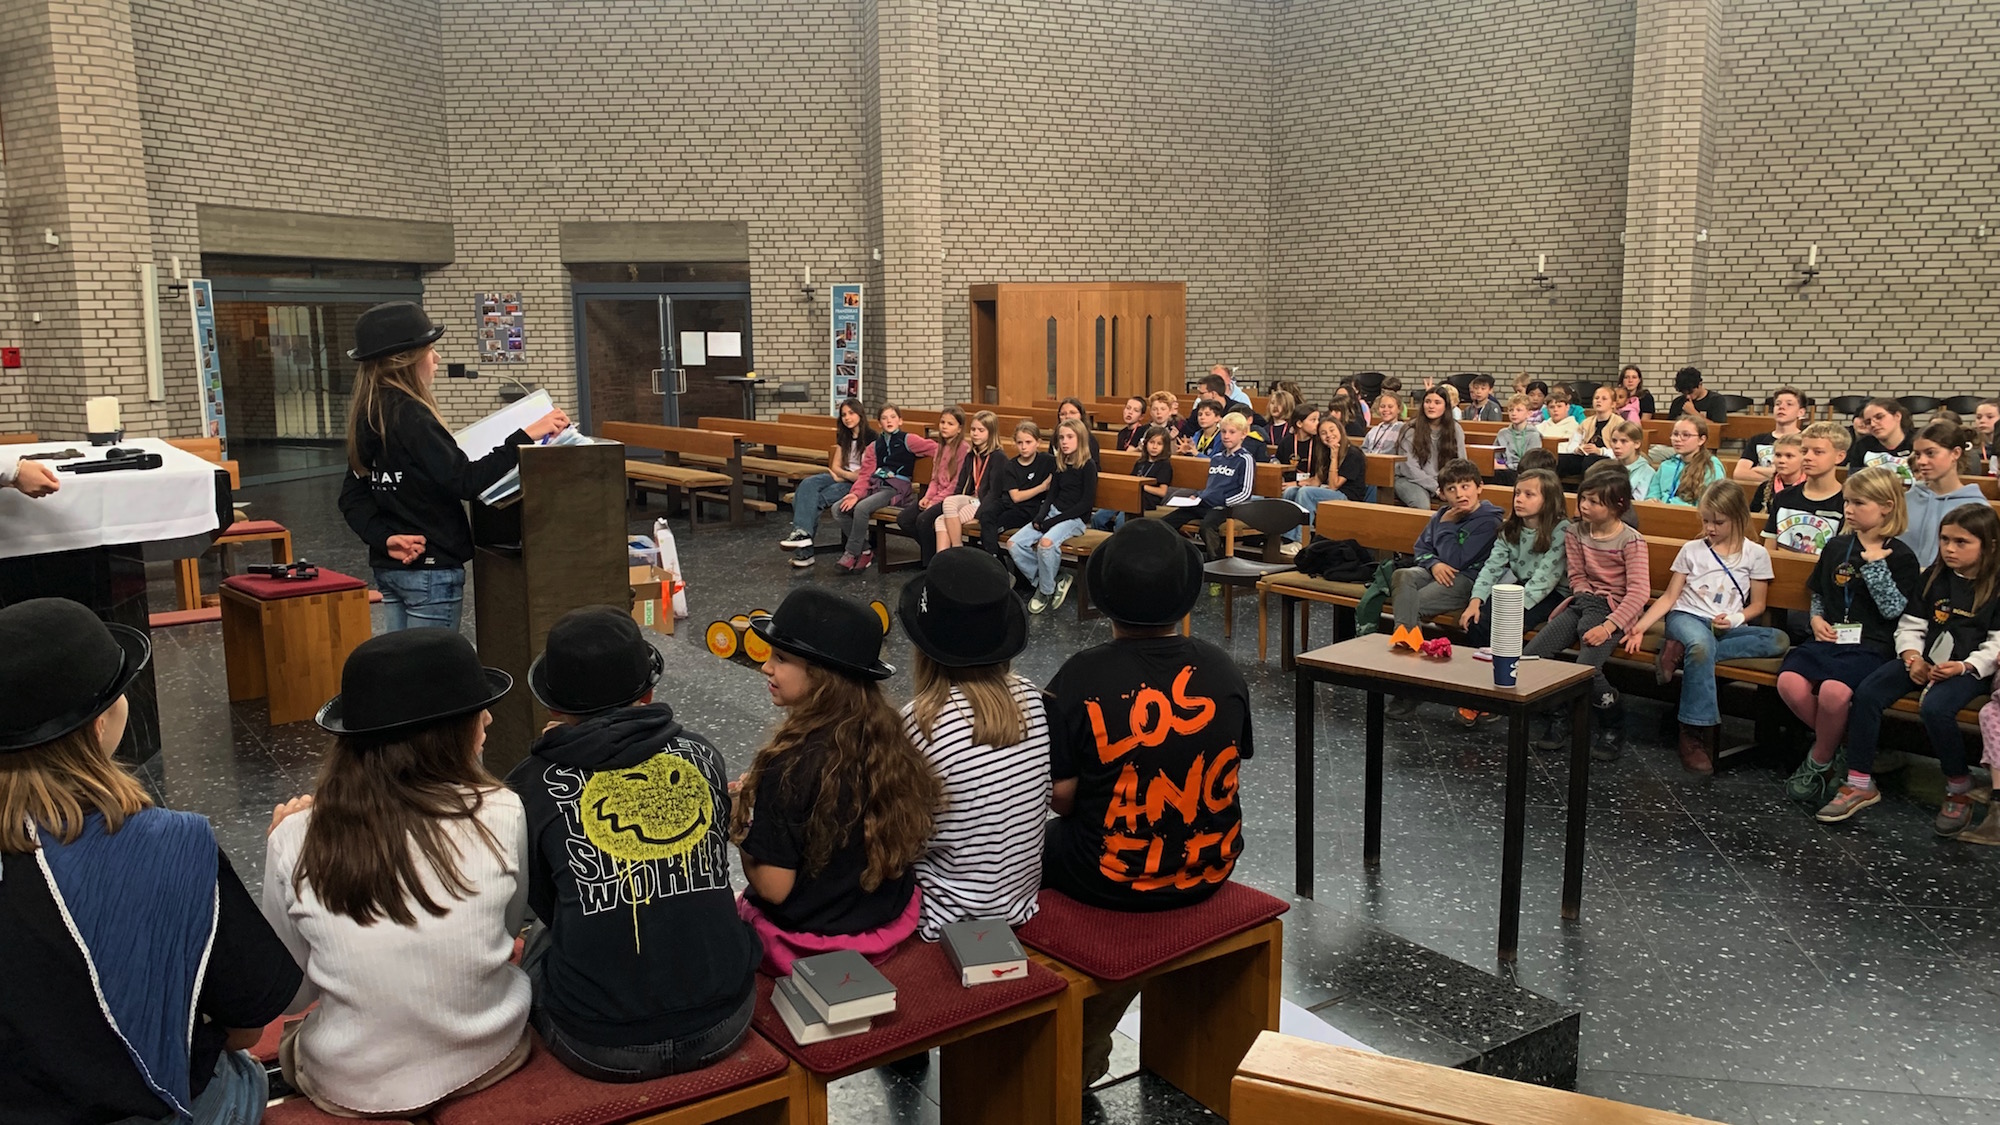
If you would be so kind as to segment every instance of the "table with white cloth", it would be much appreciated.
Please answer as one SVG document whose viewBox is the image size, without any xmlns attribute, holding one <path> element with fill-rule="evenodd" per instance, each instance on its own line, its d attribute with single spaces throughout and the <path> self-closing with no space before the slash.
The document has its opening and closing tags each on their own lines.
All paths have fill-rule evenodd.
<svg viewBox="0 0 2000 1125">
<path fill-rule="evenodd" d="M 157 439 L 142 438 L 123 441 L 119 447 L 160 455 L 160 468 L 92 473 L 58 472 L 60 491 L 35 500 L 13 489 L 0 490 L 0 604 L 49 596 L 70 598 L 91 608 L 101 619 L 149 631 L 145 567 L 146 560 L 185 557 L 202 552 L 227 524 L 231 499 L 226 476 L 219 466 Z M 127 691 L 132 716 L 118 755 L 129 761 L 144 761 L 160 749 L 160 729 L 153 669 L 150 665 Z M 77 450 L 83 458 L 44 462 L 52 467 L 105 459 L 107 449 L 82 442 L 55 441 L 9 446 L 5 452 L 14 455 Z"/>
</svg>

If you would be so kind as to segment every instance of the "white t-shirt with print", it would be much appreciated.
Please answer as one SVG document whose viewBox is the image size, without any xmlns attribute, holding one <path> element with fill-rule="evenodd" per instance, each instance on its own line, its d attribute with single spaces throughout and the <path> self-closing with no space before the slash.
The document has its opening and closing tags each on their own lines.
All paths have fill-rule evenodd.
<svg viewBox="0 0 2000 1125">
<path fill-rule="evenodd" d="M 1673 571 L 1684 576 L 1683 589 L 1673 609 L 1709 619 L 1719 615 L 1740 612 L 1746 607 L 1753 580 L 1771 580 L 1774 572 L 1769 552 L 1757 543 L 1742 540 L 1738 554 L 1720 554 L 1703 538 L 1684 543 L 1671 566 Z"/>
</svg>

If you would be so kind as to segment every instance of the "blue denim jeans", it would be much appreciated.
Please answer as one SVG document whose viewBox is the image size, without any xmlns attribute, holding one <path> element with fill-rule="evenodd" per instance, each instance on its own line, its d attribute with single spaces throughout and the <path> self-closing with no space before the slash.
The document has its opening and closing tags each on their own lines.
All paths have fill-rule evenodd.
<svg viewBox="0 0 2000 1125">
<path fill-rule="evenodd" d="M 394 632 L 410 628 L 433 627 L 455 630 L 459 627 L 465 579 L 463 567 L 437 567 L 432 568 L 398 569 L 376 568 L 373 573 L 388 614 L 387 631 Z"/>
<path fill-rule="evenodd" d="M 259 1125 L 269 1096 L 268 1076 L 263 1066 L 244 1051 L 225 1050 L 219 1055 L 212 1078 L 190 1107 L 194 1125 Z M 170 1114 L 162 1118 L 127 1118 L 114 1125 L 154 1125 L 175 1125 L 178 1116 Z"/>
<path fill-rule="evenodd" d="M 545 965 L 552 944 L 547 927 L 538 924 L 532 927 L 523 950 L 522 965 L 530 979 L 533 997 L 530 1020 L 551 1054 L 568 1069 L 591 1080 L 610 1083 L 625 1083 L 645 1081 L 701 1069 L 726 1059 L 747 1036 L 757 997 L 753 988 L 738 1010 L 712 1028 L 678 1039 L 643 1045 L 607 1047 L 582 1042 L 562 1031 L 543 1005 L 547 987 Z"/>
<path fill-rule="evenodd" d="M 1296 504 L 1306 512 L 1308 525 L 1315 518 L 1318 505 L 1325 500 L 1345 499 L 1345 495 L 1338 490 L 1327 487 L 1294 485 L 1283 490 L 1283 498 Z M 1303 527 L 1293 529 L 1284 535 L 1285 542 L 1297 542 L 1301 537 Z"/>
<path fill-rule="evenodd" d="M 1123 526 L 1127 518 L 1127 513 L 1111 509 L 1098 509 L 1093 512 L 1090 525 L 1093 529 L 1107 531 L 1114 531 Z"/>
<path fill-rule="evenodd" d="M 831 473 L 820 473 L 804 479 L 796 487 L 793 502 L 793 524 L 795 528 L 809 534 L 814 531 L 823 511 L 838 501 L 851 487 L 850 483 L 837 480 Z"/>
<path fill-rule="evenodd" d="M 1085 530 L 1082 519 L 1064 520 L 1044 532 L 1030 525 L 1017 530 L 1009 542 L 1009 551 L 1021 575 L 1046 596 L 1053 595 L 1061 565 L 1060 547 L 1064 542 Z M 1044 537 L 1051 543 L 1047 548 L 1039 545 Z"/>
<path fill-rule="evenodd" d="M 1743 625 L 1716 634 L 1709 620 L 1691 613 L 1675 610 L 1669 612 L 1664 622 L 1665 636 L 1685 646 L 1678 716 L 1681 723 L 1691 726 L 1715 726 L 1721 723 L 1714 670 L 1717 662 L 1725 660 L 1776 657 L 1788 647 L 1780 630 L 1761 626 Z"/>
</svg>

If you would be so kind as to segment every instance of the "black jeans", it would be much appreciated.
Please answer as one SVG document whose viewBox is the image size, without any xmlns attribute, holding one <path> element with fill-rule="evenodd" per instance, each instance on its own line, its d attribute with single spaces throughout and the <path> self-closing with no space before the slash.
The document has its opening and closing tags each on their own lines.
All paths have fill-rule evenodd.
<svg viewBox="0 0 2000 1125">
<path fill-rule="evenodd" d="M 1170 526 L 1178 528 L 1197 518 L 1201 520 L 1200 529 L 1208 561 L 1220 560 L 1224 555 L 1224 545 L 1221 532 L 1222 526 L 1228 519 L 1228 509 L 1201 503 L 1192 506 L 1167 509 L 1159 518 Z"/>
<path fill-rule="evenodd" d="M 712 1027 L 692 1035 L 656 1043 L 618 1047 L 606 1047 L 582 1042 L 561 1031 L 542 1002 L 546 986 L 543 966 L 552 943 L 547 928 L 538 924 L 530 932 L 521 963 L 530 977 L 533 994 L 530 1021 L 551 1054 L 568 1069 L 587 1078 L 608 1083 L 633 1083 L 692 1071 L 713 1065 L 729 1056 L 748 1035 L 756 997 L 754 987 L 736 1012 Z"/>
<path fill-rule="evenodd" d="M 914 497 L 911 502 L 899 508 L 895 523 L 898 528 L 916 540 L 920 550 L 920 565 L 927 567 L 936 552 L 936 524 L 942 513 L 942 504 L 934 504 L 927 508 L 920 508 Z"/>
</svg>

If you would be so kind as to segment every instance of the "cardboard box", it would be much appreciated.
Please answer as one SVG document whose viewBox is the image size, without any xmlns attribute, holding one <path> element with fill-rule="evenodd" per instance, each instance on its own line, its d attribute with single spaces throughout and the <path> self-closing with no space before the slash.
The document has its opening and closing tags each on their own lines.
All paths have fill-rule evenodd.
<svg viewBox="0 0 2000 1125">
<path fill-rule="evenodd" d="M 673 574 L 656 566 L 642 565 L 629 567 L 629 582 L 632 601 L 631 614 L 638 625 L 669 635 L 674 633 L 674 619 L 671 597 Z"/>
</svg>

